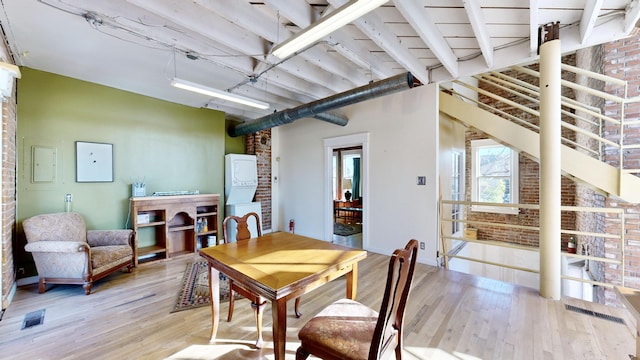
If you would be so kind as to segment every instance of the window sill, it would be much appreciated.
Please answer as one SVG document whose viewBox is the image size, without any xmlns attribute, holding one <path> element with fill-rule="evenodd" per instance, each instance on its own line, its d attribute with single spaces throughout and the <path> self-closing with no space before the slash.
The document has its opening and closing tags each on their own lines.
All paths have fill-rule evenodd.
<svg viewBox="0 0 640 360">
<path fill-rule="evenodd" d="M 503 207 L 495 206 L 486 206 L 474 205 L 472 206 L 471 207 L 471 211 L 475 212 L 496 213 L 503 214 L 518 215 L 519 213 L 519 208 L 515 207 L 511 207 L 507 206 Z"/>
</svg>

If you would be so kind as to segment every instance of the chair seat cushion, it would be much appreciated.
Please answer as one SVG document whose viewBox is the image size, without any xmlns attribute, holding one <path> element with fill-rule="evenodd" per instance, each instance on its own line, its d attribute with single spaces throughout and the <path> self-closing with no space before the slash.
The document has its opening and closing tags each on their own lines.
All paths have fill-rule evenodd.
<svg viewBox="0 0 640 360">
<path fill-rule="evenodd" d="M 370 308 L 355 301 L 347 299 L 343 299 L 335 302 L 313 317 L 299 332 L 298 336 L 305 347 L 321 348 L 335 358 L 344 359 L 367 359 L 369 352 L 378 317 L 378 313 Z"/>
<path fill-rule="evenodd" d="M 117 264 L 132 259 L 132 248 L 127 245 L 112 245 L 110 246 L 100 246 L 91 248 L 91 260 L 92 268 L 95 270 L 102 268 L 106 265 L 113 264 Z"/>
</svg>

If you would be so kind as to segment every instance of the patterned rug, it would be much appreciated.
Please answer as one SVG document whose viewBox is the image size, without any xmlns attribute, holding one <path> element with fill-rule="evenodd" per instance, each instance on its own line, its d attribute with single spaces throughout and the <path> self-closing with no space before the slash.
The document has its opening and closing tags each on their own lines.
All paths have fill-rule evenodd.
<svg viewBox="0 0 640 360">
<path fill-rule="evenodd" d="M 334 223 L 334 229 L 333 233 L 336 235 L 343 236 L 348 236 L 363 232 L 362 231 L 362 225 L 360 224 L 350 224 L 338 223 Z"/>
<path fill-rule="evenodd" d="M 209 296 L 208 267 L 206 261 L 192 263 L 187 265 L 183 277 L 180 290 L 171 313 L 184 310 L 210 305 Z M 229 290 L 227 277 L 220 272 L 220 302 L 224 302 L 229 300 Z"/>
</svg>

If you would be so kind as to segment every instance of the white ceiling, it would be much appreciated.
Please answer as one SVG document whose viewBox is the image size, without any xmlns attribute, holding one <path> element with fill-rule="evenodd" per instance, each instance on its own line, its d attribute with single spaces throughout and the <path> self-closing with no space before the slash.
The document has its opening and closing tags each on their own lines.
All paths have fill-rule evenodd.
<svg viewBox="0 0 640 360">
<path fill-rule="evenodd" d="M 107 0 L 1 0 L 0 22 L 18 65 L 71 77 L 189 106 L 224 110 L 230 118 L 249 120 L 349 90 L 362 85 L 408 71 L 423 83 L 447 80 L 527 62 L 536 59 L 538 25 L 560 21 L 562 49 L 566 52 L 628 36 L 640 17 L 638 0 L 393 0 L 330 35 L 323 41 L 283 61 L 270 55 L 271 48 L 343 4 L 347 0 Z M 170 87 L 170 79 L 175 76 L 271 103 L 271 109 L 260 111 Z"/>
</svg>

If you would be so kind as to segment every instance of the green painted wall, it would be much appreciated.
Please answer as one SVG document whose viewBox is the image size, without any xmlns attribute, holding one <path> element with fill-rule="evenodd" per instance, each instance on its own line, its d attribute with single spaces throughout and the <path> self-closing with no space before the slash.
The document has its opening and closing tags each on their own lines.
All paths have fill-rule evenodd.
<svg viewBox="0 0 640 360">
<path fill-rule="evenodd" d="M 88 229 L 124 228 L 127 221 L 132 181 L 145 178 L 147 195 L 157 191 L 198 190 L 202 193 L 215 193 L 224 194 L 224 160 L 226 135 L 224 113 L 208 109 L 197 109 L 27 68 L 22 68 L 22 77 L 18 82 L 18 221 L 37 214 L 64 211 L 64 194 L 71 193 L 73 197 L 72 208 L 85 216 Z M 75 141 L 107 143 L 113 144 L 114 181 L 102 183 L 76 183 Z M 55 167 L 47 163 L 35 164 L 32 160 L 32 150 L 34 146 L 46 152 L 55 151 Z M 46 174 L 49 168 L 55 178 L 51 181 L 33 181 L 33 167 L 44 166 L 37 174 Z"/>
<path fill-rule="evenodd" d="M 245 141 L 245 136 L 230 137 L 225 130 L 226 137 L 225 140 L 225 154 L 233 153 L 234 154 L 243 154 L 246 152 Z M 226 125 L 226 129 L 230 128 L 229 127 L 237 125 L 238 123 L 237 121 L 227 120 Z"/>
</svg>

